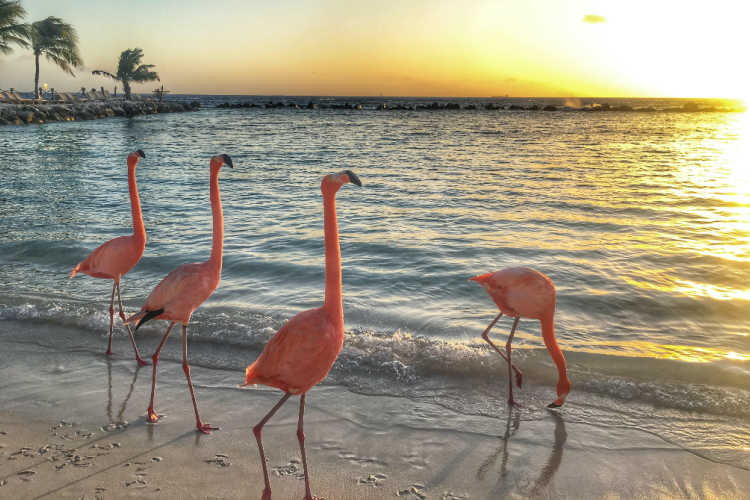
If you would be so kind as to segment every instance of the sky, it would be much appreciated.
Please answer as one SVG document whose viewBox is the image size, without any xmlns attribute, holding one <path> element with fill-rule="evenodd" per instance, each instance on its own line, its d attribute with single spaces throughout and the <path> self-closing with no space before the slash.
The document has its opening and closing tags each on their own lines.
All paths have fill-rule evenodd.
<svg viewBox="0 0 750 500">
<path fill-rule="evenodd" d="M 746 20 L 750 19 L 750 2 L 728 0 L 693 2 L 666 0 L 459 0 L 383 0 L 368 2 L 356 0 L 278 0 L 274 1 L 204 0 L 21 0 L 29 23 L 54 15 L 77 27 L 84 66 L 72 77 L 42 59 L 40 83 L 62 90 L 78 90 L 81 86 L 113 89 L 114 81 L 90 75 L 95 68 L 115 72 L 120 52 L 128 48 L 142 47 L 145 63 L 154 64 L 166 89 L 178 93 L 292 95 L 476 96 L 645 97 L 726 97 L 750 100 L 750 79 L 744 49 L 750 45 Z M 0 89 L 32 90 L 35 65 L 31 51 L 18 48 L 10 55 L 0 55 Z M 134 92 L 150 92 L 157 84 L 135 85 Z"/>
</svg>

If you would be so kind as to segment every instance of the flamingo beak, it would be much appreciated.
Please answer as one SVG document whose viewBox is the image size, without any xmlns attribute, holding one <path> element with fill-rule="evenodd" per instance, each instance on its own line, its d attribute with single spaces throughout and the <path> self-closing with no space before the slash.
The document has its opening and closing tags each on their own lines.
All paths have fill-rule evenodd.
<svg viewBox="0 0 750 500">
<path fill-rule="evenodd" d="M 350 170 L 345 170 L 344 172 L 349 178 L 350 182 L 360 187 L 362 186 L 362 183 L 358 176 L 355 174 Z"/>
<path fill-rule="evenodd" d="M 142 158 L 145 158 L 146 156 L 143 150 L 139 149 L 135 152 Z"/>
<path fill-rule="evenodd" d="M 233 168 L 233 162 L 231 158 L 227 154 L 224 154 L 220 155 L 226 164 L 231 168 Z"/>
</svg>

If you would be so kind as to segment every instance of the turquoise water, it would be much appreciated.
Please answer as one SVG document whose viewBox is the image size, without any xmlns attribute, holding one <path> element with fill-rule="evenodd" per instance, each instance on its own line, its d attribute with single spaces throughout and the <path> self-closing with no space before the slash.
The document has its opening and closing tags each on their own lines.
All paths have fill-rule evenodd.
<svg viewBox="0 0 750 500">
<path fill-rule="evenodd" d="M 131 231 L 125 156 L 139 147 L 147 153 L 136 170 L 148 239 L 143 259 L 121 282 L 126 311 L 135 312 L 161 278 L 180 264 L 208 259 L 212 242 L 207 170 L 210 156 L 226 152 L 234 159 L 235 169 L 222 169 L 220 180 L 225 220 L 224 266 L 220 288 L 193 316 L 191 356 L 204 364 L 241 371 L 285 318 L 322 302 L 324 273 L 320 179 L 326 174 L 350 168 L 361 177 L 364 187 L 346 186 L 337 195 L 343 266 L 344 310 L 348 335 L 331 379 L 355 390 L 444 398 L 446 404 L 480 412 L 503 411 L 505 371 L 478 336 L 497 312 L 487 294 L 468 277 L 507 266 L 528 265 L 548 274 L 557 286 L 556 336 L 569 361 L 573 386 L 569 410 L 586 420 L 642 412 L 628 418 L 641 427 L 655 411 L 703 422 L 684 415 L 707 415 L 717 429 L 724 425 L 722 451 L 731 450 L 730 462 L 750 467 L 747 425 L 750 418 L 750 290 L 747 279 L 750 262 L 750 121 L 747 113 L 460 111 L 435 112 L 316 109 L 215 109 L 208 106 L 199 112 L 0 129 L 0 215 L 0 319 L 77 325 L 93 354 L 105 350 L 110 283 L 85 276 L 68 279 L 70 269 L 103 241 Z M 516 398 L 533 405 L 551 401 L 555 374 L 540 338 L 538 322 L 522 320 L 514 344 L 530 385 Z M 156 321 L 137 332 L 142 339 L 157 338 L 167 325 Z M 600 398 L 615 398 L 619 414 L 602 413 Z M 511 324 L 504 319 L 493 331 L 502 344 Z M 693 440 L 702 430 L 678 430 Z M 206 105 L 231 99 L 203 98 Z M 664 108 L 683 102 L 659 101 Z"/>
</svg>

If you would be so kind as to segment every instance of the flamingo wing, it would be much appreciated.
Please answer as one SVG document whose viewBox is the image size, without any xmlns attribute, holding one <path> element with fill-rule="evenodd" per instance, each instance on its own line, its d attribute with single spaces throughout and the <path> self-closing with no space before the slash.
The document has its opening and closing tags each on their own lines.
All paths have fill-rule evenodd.
<svg viewBox="0 0 750 500">
<path fill-rule="evenodd" d="M 322 309 L 312 309 L 298 314 L 289 320 L 268 343 L 258 358 L 246 371 L 246 385 L 258 383 L 275 387 L 294 394 L 303 393 L 325 378 L 333 364 L 342 346 L 343 336 L 329 319 Z"/>
<path fill-rule="evenodd" d="M 523 267 L 508 268 L 495 273 L 489 281 L 488 291 L 498 306 L 504 313 L 514 316 L 519 316 L 532 319 L 540 319 L 550 307 L 554 308 L 555 298 L 555 291 L 551 281 L 546 275 L 532 269 Z"/>
<path fill-rule="evenodd" d="M 160 309 L 165 309 L 164 316 L 172 316 L 181 311 L 187 311 L 188 315 L 212 294 L 218 283 L 206 269 L 205 263 L 195 263 L 181 266 L 171 272 L 156 286 L 147 299 L 142 309 L 150 311 Z"/>
<path fill-rule="evenodd" d="M 114 278 L 126 274 L 140 259 L 143 252 L 143 248 L 138 249 L 134 243 L 132 236 L 121 236 L 108 241 L 104 243 L 91 252 L 88 257 L 78 264 L 71 273 L 71 278 L 77 272 L 82 272 L 93 277 L 102 278 Z"/>
</svg>

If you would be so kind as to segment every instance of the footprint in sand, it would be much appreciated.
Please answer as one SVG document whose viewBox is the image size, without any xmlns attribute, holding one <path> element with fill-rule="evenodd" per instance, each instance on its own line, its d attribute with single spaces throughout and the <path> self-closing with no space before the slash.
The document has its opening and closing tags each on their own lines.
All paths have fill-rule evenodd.
<svg viewBox="0 0 750 500">
<path fill-rule="evenodd" d="M 357 484 L 364 486 L 378 487 L 383 485 L 384 482 L 388 475 L 381 473 L 372 473 L 358 479 Z"/>
<path fill-rule="evenodd" d="M 423 500 L 426 498 L 425 489 L 425 485 L 421 483 L 415 483 L 410 486 L 405 488 L 400 489 L 396 492 L 396 496 L 400 497 L 404 497 L 410 499 L 418 499 Z"/>
<path fill-rule="evenodd" d="M 304 479 L 304 473 L 302 469 L 301 463 L 299 459 L 292 459 L 285 465 L 283 465 L 272 467 L 272 470 L 275 475 L 279 477 L 289 477 L 297 479 Z"/>
</svg>

